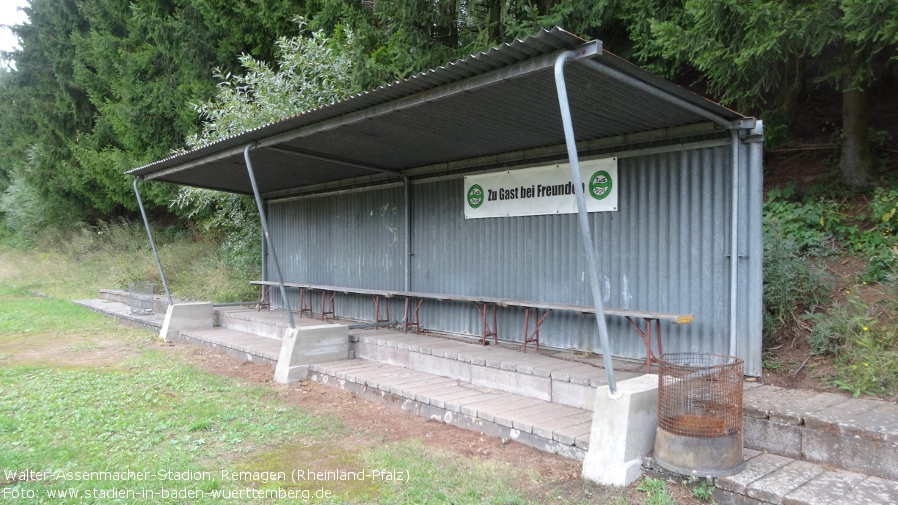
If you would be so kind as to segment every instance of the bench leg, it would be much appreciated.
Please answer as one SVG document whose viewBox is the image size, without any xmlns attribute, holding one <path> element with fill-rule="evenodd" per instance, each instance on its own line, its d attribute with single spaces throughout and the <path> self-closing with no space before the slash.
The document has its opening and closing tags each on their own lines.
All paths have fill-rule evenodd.
<svg viewBox="0 0 898 505">
<path fill-rule="evenodd" d="M 259 300 L 257 304 L 257 311 L 259 311 L 263 308 L 270 309 L 270 286 L 264 285 L 260 285 L 260 293 Z"/>
<path fill-rule="evenodd" d="M 307 313 L 310 318 L 312 317 L 311 294 L 309 296 L 305 296 L 306 288 L 299 288 L 300 294 L 300 318 Z M 308 302 L 308 306 L 305 305 L 306 300 Z"/>
<path fill-rule="evenodd" d="M 661 335 L 660 320 L 652 318 L 643 318 L 646 322 L 646 329 L 644 332 L 633 320 L 630 316 L 626 316 L 628 320 L 642 339 L 646 347 L 646 373 L 650 373 L 651 368 L 651 364 L 660 361 L 659 356 L 663 354 Z M 659 353 L 657 357 L 652 350 L 652 323 L 655 322 L 655 336 Z"/>
<path fill-rule="evenodd" d="M 382 318 L 380 314 L 380 295 L 372 295 L 374 303 L 375 309 L 375 320 L 377 323 L 386 322 L 390 322 L 389 305 L 389 300 L 386 298 L 384 298 L 384 302 L 386 313 L 386 318 Z"/>
<path fill-rule="evenodd" d="M 329 315 L 331 320 L 335 319 L 335 313 L 334 304 L 335 292 L 329 292 L 322 290 L 321 317 L 322 321 L 326 321 Z"/>
<path fill-rule="evenodd" d="M 540 316 L 538 308 L 534 308 L 535 312 L 534 322 L 535 324 L 535 330 L 531 335 L 529 331 L 530 307 L 525 307 L 525 323 L 524 327 L 523 350 L 526 353 L 528 343 L 532 342 L 535 344 L 535 348 L 538 353 L 539 349 L 539 329 L 544 320 L 553 311 L 548 308 L 541 318 Z"/>
<path fill-rule="evenodd" d="M 419 311 L 422 299 L 410 300 L 411 297 L 406 297 L 405 306 L 404 333 L 407 333 L 409 327 L 413 327 L 415 333 L 420 333 L 421 328 L 419 321 Z M 410 303 L 414 303 L 414 319 L 410 319 Z"/>
<path fill-rule="evenodd" d="M 494 343 L 498 345 L 497 329 L 496 307 L 492 306 L 492 328 L 488 321 L 488 303 L 482 303 L 474 302 L 481 317 L 482 321 L 482 330 L 481 345 L 487 345 L 486 341 L 491 335 L 494 339 Z"/>
</svg>

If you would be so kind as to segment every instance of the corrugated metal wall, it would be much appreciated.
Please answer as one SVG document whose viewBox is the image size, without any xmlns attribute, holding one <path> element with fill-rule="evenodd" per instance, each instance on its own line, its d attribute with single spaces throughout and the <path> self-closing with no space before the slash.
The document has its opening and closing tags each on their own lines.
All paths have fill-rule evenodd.
<svg viewBox="0 0 898 505">
<path fill-rule="evenodd" d="M 730 145 L 619 158 L 619 212 L 590 214 L 606 306 L 696 315 L 694 323 L 683 327 L 662 322 L 665 352 L 690 351 L 729 354 L 729 290 L 731 152 Z M 414 184 L 412 191 L 412 258 L 411 287 L 412 291 L 592 304 L 575 215 L 560 215 L 464 220 L 462 177 Z M 402 290 L 404 280 L 404 200 L 401 186 L 269 204 L 269 221 L 286 280 L 330 285 Z M 741 223 L 738 334 L 738 354 L 746 359 L 746 374 L 760 375 L 760 302 L 760 243 L 760 201 L 748 197 L 760 189 L 760 154 L 740 144 Z M 541 341 L 547 346 L 599 351 L 598 335 L 593 317 L 554 311 L 541 327 Z M 420 316 L 424 327 L 449 333 L 480 335 L 482 322 L 471 303 L 423 302 Z M 625 318 L 608 318 L 613 354 L 637 358 L 645 356 L 645 347 Z M 338 316 L 371 321 L 374 305 L 368 297 L 342 296 L 337 301 Z M 499 309 L 499 337 L 515 342 L 523 339 L 523 310 Z M 391 302 L 392 318 L 401 319 L 402 300 Z M 757 234 L 757 240 L 748 239 L 750 229 Z"/>
</svg>

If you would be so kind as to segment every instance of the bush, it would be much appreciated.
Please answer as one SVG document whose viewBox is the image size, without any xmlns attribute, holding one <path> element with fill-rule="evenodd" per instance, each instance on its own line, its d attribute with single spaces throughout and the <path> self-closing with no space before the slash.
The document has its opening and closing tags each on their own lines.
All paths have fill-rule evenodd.
<svg viewBox="0 0 898 505">
<path fill-rule="evenodd" d="M 826 322 L 817 325 L 812 333 L 818 340 L 828 336 L 828 342 L 835 355 L 835 370 L 831 380 L 834 385 L 857 396 L 863 395 L 895 397 L 898 393 L 898 331 L 894 322 L 898 319 L 898 307 L 893 297 L 876 304 L 867 304 L 849 290 L 847 302 L 835 304 L 826 317 Z"/>
<path fill-rule="evenodd" d="M 765 222 L 764 237 L 764 285 L 763 289 L 764 309 L 764 339 L 767 344 L 773 342 L 782 330 L 795 324 L 799 319 L 801 314 L 813 313 L 817 307 L 827 301 L 833 285 L 832 280 L 818 260 L 804 254 L 798 240 L 784 231 L 781 223 L 777 221 Z"/>
</svg>

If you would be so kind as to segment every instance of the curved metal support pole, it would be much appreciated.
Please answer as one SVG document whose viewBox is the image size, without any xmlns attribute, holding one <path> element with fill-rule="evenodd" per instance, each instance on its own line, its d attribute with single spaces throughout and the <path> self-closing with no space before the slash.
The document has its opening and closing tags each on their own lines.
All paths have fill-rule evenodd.
<svg viewBox="0 0 898 505">
<path fill-rule="evenodd" d="M 291 330 L 296 328 L 294 319 L 287 296 L 283 278 L 274 246 L 271 240 L 263 202 L 258 188 L 249 153 L 251 149 L 257 145 L 256 142 L 252 142 L 244 149 L 244 156 L 255 199 L 257 205 L 266 242 L 268 246 L 268 250 L 277 273 L 280 292 L 287 314 Z"/>
<path fill-rule="evenodd" d="M 738 279 L 738 224 L 740 199 L 739 198 L 739 132 L 731 129 L 732 145 L 732 162 L 731 215 L 730 287 L 729 355 L 737 356 L 737 314 L 738 306 L 737 301 L 738 291 L 737 287 Z"/>
<path fill-rule="evenodd" d="M 617 391 L 610 349 L 607 326 L 604 314 L 602 294 L 596 264 L 596 260 L 583 191 L 583 185 L 580 173 L 579 161 L 564 77 L 564 65 L 567 60 L 575 56 L 574 52 L 564 52 L 556 59 L 554 70 L 555 80 L 566 143 L 570 164 L 577 203 L 581 237 L 586 255 L 588 271 L 594 306 L 596 311 L 596 318 L 602 349 L 603 358 L 609 390 L 609 396 L 613 399 L 619 399 L 623 396 Z"/>
<path fill-rule="evenodd" d="M 133 182 L 133 186 L 138 204 L 153 253 L 168 302 L 170 307 L 173 303 L 160 259 L 157 250 L 142 200 L 138 187 L 139 178 L 135 177 Z"/>
<path fill-rule="evenodd" d="M 678 107 L 693 113 L 717 124 L 725 128 L 733 128 L 733 122 L 666 92 L 661 90 L 642 81 L 590 59 L 584 59 L 580 62 L 596 71 L 622 82 L 629 86 L 666 101 Z"/>
</svg>

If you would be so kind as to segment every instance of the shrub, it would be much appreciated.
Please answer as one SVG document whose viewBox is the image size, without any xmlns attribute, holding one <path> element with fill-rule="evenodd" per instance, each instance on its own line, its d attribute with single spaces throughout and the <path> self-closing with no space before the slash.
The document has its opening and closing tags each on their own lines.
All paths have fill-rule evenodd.
<svg viewBox="0 0 898 505">
<path fill-rule="evenodd" d="M 832 287 L 832 280 L 818 260 L 803 254 L 801 246 L 796 238 L 786 233 L 778 221 L 765 223 L 764 238 L 764 283 L 763 288 L 764 310 L 764 338 L 766 343 L 771 343 L 784 328 L 794 325 L 802 314 L 813 313 L 816 308 L 827 300 Z"/>
</svg>

